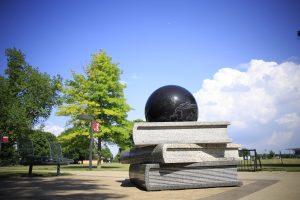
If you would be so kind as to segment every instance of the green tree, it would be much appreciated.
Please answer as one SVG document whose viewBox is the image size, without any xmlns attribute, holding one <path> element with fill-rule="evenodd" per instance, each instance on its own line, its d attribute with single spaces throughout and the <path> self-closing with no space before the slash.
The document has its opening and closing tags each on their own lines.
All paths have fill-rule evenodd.
<svg viewBox="0 0 300 200">
<path fill-rule="evenodd" d="M 127 113 L 131 108 L 126 102 L 123 91 L 125 85 L 120 82 L 120 77 L 121 71 L 117 64 L 113 63 L 111 57 L 107 56 L 104 51 L 100 51 L 99 53 L 93 54 L 91 63 L 85 67 L 85 75 L 73 73 L 73 80 L 67 80 L 63 92 L 63 103 L 59 108 L 57 115 L 71 116 L 73 125 L 79 127 L 77 132 L 68 137 L 70 139 L 77 136 L 77 135 L 84 134 L 88 135 L 89 130 L 85 125 L 85 129 L 82 125 L 82 123 L 76 120 L 78 115 L 85 114 L 95 117 L 96 120 L 100 122 L 101 126 L 101 130 L 99 133 L 95 133 L 94 136 L 98 138 L 98 156 L 101 160 L 101 140 L 117 142 L 128 137 L 130 130 L 130 123 L 127 119 Z"/>
<path fill-rule="evenodd" d="M 57 104 L 59 99 L 59 92 L 61 88 L 61 76 L 52 77 L 52 79 L 48 74 L 39 72 L 38 68 L 34 68 L 25 62 L 25 55 L 19 50 L 12 48 L 5 51 L 7 58 L 7 63 L 8 67 L 5 72 L 8 76 L 8 80 L 10 89 L 10 95 L 11 95 L 18 100 L 19 106 L 23 108 L 24 115 L 29 122 L 32 127 L 42 120 L 46 119 L 50 116 L 53 106 Z"/>
<path fill-rule="evenodd" d="M 275 157 L 275 152 L 271 150 L 270 151 L 268 155 L 268 158 L 271 159 Z"/>
<path fill-rule="evenodd" d="M 129 128 L 128 126 L 129 132 L 129 133 L 126 137 L 118 138 L 117 139 L 116 143 L 118 144 L 119 148 L 119 152 L 121 152 L 121 151 L 130 149 L 134 147 L 133 134 L 132 136 L 133 127 L 134 123 L 143 122 L 145 121 L 141 119 L 137 119 L 129 122 Z"/>
<path fill-rule="evenodd" d="M 101 153 L 102 159 L 106 162 L 108 162 L 113 160 L 113 155 L 110 150 L 106 144 L 103 145 L 105 146 L 101 149 Z"/>
<path fill-rule="evenodd" d="M 121 153 L 120 148 L 116 156 L 114 157 L 113 162 L 117 162 L 120 163 L 121 161 Z"/>
<path fill-rule="evenodd" d="M 240 152 L 240 156 L 244 158 L 244 159 L 249 157 L 247 156 L 250 156 L 250 153 L 248 149 L 244 148 L 242 148 Z"/>
<path fill-rule="evenodd" d="M 39 156 L 50 156 L 50 153 L 49 142 L 56 141 L 58 141 L 57 140 L 56 136 L 51 133 L 42 131 L 40 130 L 30 130 L 28 133 L 28 138 L 30 138 L 32 140 L 34 148 L 34 155 Z"/>
<path fill-rule="evenodd" d="M 82 161 L 88 158 L 89 152 L 89 142 L 88 135 L 84 134 L 77 134 L 79 130 L 77 129 L 80 129 L 75 127 L 66 130 L 58 136 L 58 139 L 61 144 L 63 153 L 65 157 L 73 159 L 77 164 L 79 162 L 77 161 Z"/>
<path fill-rule="evenodd" d="M 53 106 L 59 103 L 59 93 L 61 86 L 61 80 L 60 76 L 52 77 L 45 73 L 41 73 L 38 69 L 33 67 L 26 63 L 24 54 L 19 50 L 12 48 L 5 51 L 7 58 L 7 68 L 5 71 L 7 78 L 0 76 L 1 88 L 0 130 L 7 133 L 10 132 L 20 132 L 31 129 L 33 126 L 46 119 L 50 116 Z"/>
<path fill-rule="evenodd" d="M 16 137 L 16 136 L 19 132 L 23 132 L 24 130 L 28 130 L 31 125 L 29 120 L 26 117 L 25 112 L 25 108 L 20 106 L 20 103 L 17 98 L 16 99 L 13 95 L 12 96 L 10 91 L 11 89 L 9 85 L 9 81 L 8 79 L 1 76 L 0 77 L 0 132 L 3 134 L 8 134 L 12 137 Z"/>
<path fill-rule="evenodd" d="M 9 136 L 10 140 L 9 144 L 5 145 L 5 148 L 0 150 L 3 151 L 14 152 L 14 138 L 27 137 L 31 129 L 37 124 L 45 120 L 50 116 L 53 106 L 59 103 L 59 93 L 61 86 L 61 79 L 59 75 L 51 78 L 48 74 L 39 72 L 39 70 L 29 65 L 25 60 L 25 56 L 21 51 L 14 48 L 6 49 L 5 53 L 7 58 L 7 67 L 5 71 L 5 76 L 0 76 L 0 133 Z M 2 151 L 3 155 L 6 153 Z"/>
</svg>

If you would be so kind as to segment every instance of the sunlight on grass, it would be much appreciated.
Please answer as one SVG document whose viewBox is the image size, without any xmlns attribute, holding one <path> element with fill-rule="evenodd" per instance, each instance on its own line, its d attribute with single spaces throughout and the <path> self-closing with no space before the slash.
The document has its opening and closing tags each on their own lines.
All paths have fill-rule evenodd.
<svg viewBox="0 0 300 200">
<path fill-rule="evenodd" d="M 0 167 L 0 178 L 15 177 L 28 177 L 28 171 L 20 170 L 3 171 Z M 56 176 L 56 172 L 39 171 L 34 171 L 30 177 L 51 177 Z M 72 175 L 72 173 L 67 173 L 63 172 L 65 173 L 60 173 L 60 176 L 65 176 Z"/>
<path fill-rule="evenodd" d="M 112 163 L 104 163 L 106 164 L 102 164 L 101 167 L 97 168 L 98 167 L 94 165 L 92 169 L 94 171 L 127 171 L 129 170 L 129 166 L 128 164 Z M 85 171 L 89 170 L 89 165 L 78 164 L 74 164 L 72 165 L 64 166 L 63 168 L 64 170 L 77 171 Z"/>
<path fill-rule="evenodd" d="M 284 160 L 283 158 L 281 162 L 281 159 L 261 159 L 262 164 L 276 164 L 291 165 L 300 165 L 300 159 L 290 158 L 284 158 Z"/>
<path fill-rule="evenodd" d="M 262 169 L 262 171 L 279 171 L 296 172 L 300 172 L 300 159 L 290 158 L 286 158 L 284 159 L 261 159 Z M 247 163 L 244 165 L 250 165 L 251 163 L 252 167 L 254 165 L 254 161 L 253 160 L 249 160 L 244 162 Z M 242 161 L 241 163 L 243 163 Z"/>
<path fill-rule="evenodd" d="M 28 172 L 28 166 L 16 165 L 14 166 L 10 166 L 0 167 L 0 177 L 16 177 L 27 176 Z M 55 176 L 56 174 L 56 165 L 34 165 L 33 168 L 33 176 L 43 176 L 41 177 Z M 101 165 L 101 168 L 97 168 L 96 166 L 93 166 L 92 171 L 128 171 L 129 169 L 129 165 L 127 164 L 113 163 L 106 163 Z M 64 175 L 71 175 L 73 170 L 74 171 L 89 171 L 89 167 L 88 165 L 78 164 L 73 164 L 69 165 L 62 165 L 61 168 L 61 174 Z"/>
</svg>

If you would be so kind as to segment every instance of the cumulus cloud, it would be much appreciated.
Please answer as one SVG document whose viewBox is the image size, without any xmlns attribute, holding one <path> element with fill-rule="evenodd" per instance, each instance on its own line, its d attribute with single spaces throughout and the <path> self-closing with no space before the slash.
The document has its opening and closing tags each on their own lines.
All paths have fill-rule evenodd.
<svg viewBox="0 0 300 200">
<path fill-rule="evenodd" d="M 292 113 L 290 113 L 286 114 L 275 121 L 281 125 L 283 125 L 290 129 L 292 129 L 300 126 L 300 118 L 298 114 L 294 112 Z"/>
<path fill-rule="evenodd" d="M 65 129 L 64 128 L 54 124 L 50 122 L 47 122 L 43 128 L 43 129 L 45 132 L 49 132 L 57 136 L 61 134 Z"/>
<path fill-rule="evenodd" d="M 276 131 L 272 133 L 271 137 L 267 140 L 267 144 L 270 145 L 286 145 L 290 140 L 292 138 L 294 133 L 292 132 L 276 132 Z"/>
<path fill-rule="evenodd" d="M 214 75 L 212 79 L 207 79 L 203 81 L 202 88 L 194 94 L 198 104 L 199 110 L 199 120 L 227 120 L 231 122 L 232 135 L 242 143 L 247 144 L 247 139 L 251 139 L 252 144 L 267 144 L 272 148 L 285 144 L 284 148 L 291 144 L 290 141 L 296 137 L 300 139 L 299 134 L 299 128 L 300 116 L 300 65 L 293 62 L 284 62 L 279 64 L 275 62 L 268 62 L 261 60 L 251 60 L 250 63 L 243 64 L 236 68 L 222 68 Z M 300 140 L 298 140 L 298 146 L 300 146 Z M 283 138 L 280 143 L 279 138 Z"/>
</svg>

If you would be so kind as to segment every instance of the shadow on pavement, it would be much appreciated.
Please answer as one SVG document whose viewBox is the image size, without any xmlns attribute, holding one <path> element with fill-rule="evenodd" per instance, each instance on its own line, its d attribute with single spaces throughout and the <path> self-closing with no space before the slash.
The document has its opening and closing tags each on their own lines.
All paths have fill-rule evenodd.
<svg viewBox="0 0 300 200">
<path fill-rule="evenodd" d="M 247 185 L 243 185 L 239 187 L 237 187 L 232 190 L 211 196 L 203 199 L 204 200 L 237 200 L 241 198 L 249 195 L 272 185 L 278 182 L 278 180 L 251 180 L 249 181 L 253 181 L 253 182 Z M 244 180 L 242 181 L 247 181 L 245 180 Z"/>
<path fill-rule="evenodd" d="M 54 199 L 72 199 L 76 200 L 89 199 L 93 200 L 100 199 L 117 199 L 127 197 L 124 195 L 116 194 L 108 189 L 107 185 L 103 184 L 100 184 L 93 180 L 79 179 L 68 179 L 67 177 L 61 178 L 51 178 L 29 177 L 21 177 L 15 178 L 0 179 L 0 194 L 1 200 L 5 200 L 7 199 L 11 200 L 28 199 L 41 199 L 45 200 Z"/>
<path fill-rule="evenodd" d="M 129 179 L 125 179 L 121 181 L 116 181 L 121 183 L 121 185 L 119 186 L 124 187 L 136 187 L 136 185 L 135 185 L 129 181 L 131 180 Z"/>
</svg>

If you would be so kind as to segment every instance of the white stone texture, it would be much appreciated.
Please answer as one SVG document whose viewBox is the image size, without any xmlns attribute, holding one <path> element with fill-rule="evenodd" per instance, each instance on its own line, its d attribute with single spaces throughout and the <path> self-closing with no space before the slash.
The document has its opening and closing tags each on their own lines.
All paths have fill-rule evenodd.
<svg viewBox="0 0 300 200">
<path fill-rule="evenodd" d="M 217 121 L 215 122 L 143 122 L 134 124 L 133 133 L 133 141 L 136 146 L 141 146 L 163 144 L 184 144 L 207 143 L 230 143 L 231 141 L 228 135 L 227 130 L 227 126 L 231 123 L 224 121 Z"/>
<path fill-rule="evenodd" d="M 238 149 L 242 146 L 237 144 L 227 143 L 229 144 L 161 144 L 154 146 L 150 146 L 135 148 L 128 151 L 123 151 L 121 154 L 121 162 L 124 163 L 134 164 L 139 163 L 189 163 L 198 162 L 217 161 L 221 161 L 240 160 L 238 153 Z"/>
<path fill-rule="evenodd" d="M 193 188 L 217 187 L 232 186 L 239 186 L 242 184 L 237 178 L 237 173 L 236 162 L 231 161 L 227 161 L 228 164 L 215 162 L 216 163 L 210 163 L 206 165 L 202 165 L 197 163 L 193 164 L 171 164 L 167 165 L 151 164 L 131 164 L 130 166 L 129 173 L 130 181 L 149 191 L 154 190 L 184 189 Z"/>
</svg>

